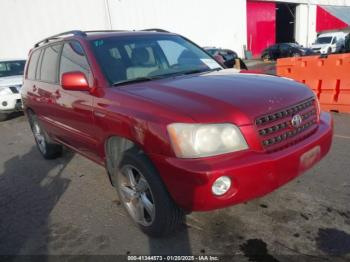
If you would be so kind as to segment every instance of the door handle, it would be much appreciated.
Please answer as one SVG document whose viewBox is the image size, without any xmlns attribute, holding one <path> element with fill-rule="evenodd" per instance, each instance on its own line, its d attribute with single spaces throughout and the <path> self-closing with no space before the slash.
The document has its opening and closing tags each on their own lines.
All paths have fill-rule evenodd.
<svg viewBox="0 0 350 262">
<path fill-rule="evenodd" d="M 99 111 L 95 110 L 97 111 L 94 111 L 94 115 L 98 117 L 104 118 L 106 115 L 104 112 Z"/>
<path fill-rule="evenodd" d="M 58 90 L 56 90 L 53 95 L 53 96 L 55 99 L 59 99 L 61 96 L 60 91 Z"/>
</svg>

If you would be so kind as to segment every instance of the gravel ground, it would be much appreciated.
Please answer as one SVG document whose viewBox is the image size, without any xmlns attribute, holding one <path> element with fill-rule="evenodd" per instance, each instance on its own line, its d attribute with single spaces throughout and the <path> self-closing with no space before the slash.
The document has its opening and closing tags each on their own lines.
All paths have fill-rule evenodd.
<svg viewBox="0 0 350 262">
<path fill-rule="evenodd" d="M 194 213 L 187 216 L 186 224 L 172 236 L 164 239 L 152 239 L 141 233 L 128 218 L 110 184 L 103 168 L 76 154 L 66 150 L 63 157 L 56 160 L 45 161 L 34 146 L 34 141 L 25 117 L 22 116 L 0 123 L 0 255 L 40 255 L 47 260 L 51 260 L 46 255 L 144 255 L 151 254 L 236 255 L 237 261 L 350 261 L 350 115 L 334 114 L 335 124 L 335 134 L 333 146 L 329 155 L 319 164 L 311 170 L 285 186 L 262 198 L 243 204 L 212 212 Z"/>
</svg>

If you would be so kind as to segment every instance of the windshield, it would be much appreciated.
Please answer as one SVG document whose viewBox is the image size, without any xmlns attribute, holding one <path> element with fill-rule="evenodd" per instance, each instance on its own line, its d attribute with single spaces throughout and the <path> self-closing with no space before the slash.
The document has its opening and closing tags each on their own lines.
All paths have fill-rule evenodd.
<svg viewBox="0 0 350 262">
<path fill-rule="evenodd" d="M 202 50 L 190 42 L 179 36 L 173 35 L 140 35 L 138 36 L 121 36 L 105 38 L 91 41 L 92 46 L 96 57 L 106 77 L 111 84 L 139 82 L 138 80 L 145 81 L 153 79 L 169 77 L 180 74 L 185 74 L 203 72 L 212 70 L 223 69 L 218 63 Z"/>
<path fill-rule="evenodd" d="M 25 61 L 7 61 L 5 62 L 0 62 L 0 77 L 14 76 L 17 75 L 23 75 L 24 68 L 25 64 Z"/>
<path fill-rule="evenodd" d="M 319 37 L 318 39 L 317 37 L 316 44 L 327 44 L 331 43 L 332 39 L 332 37 Z"/>
</svg>

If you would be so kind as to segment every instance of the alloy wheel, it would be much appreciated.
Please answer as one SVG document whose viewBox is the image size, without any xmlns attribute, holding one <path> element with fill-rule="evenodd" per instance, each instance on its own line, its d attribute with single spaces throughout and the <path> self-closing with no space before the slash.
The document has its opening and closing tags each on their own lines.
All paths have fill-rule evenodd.
<svg viewBox="0 0 350 262">
<path fill-rule="evenodd" d="M 128 212 L 135 222 L 140 224 L 144 226 L 148 226 L 152 224 L 155 218 L 155 206 L 153 194 L 147 181 L 141 172 L 135 167 L 131 165 L 126 165 L 119 171 L 118 180 L 118 189 L 121 200 Z"/>
<path fill-rule="evenodd" d="M 46 145 L 45 136 L 37 121 L 36 120 L 32 121 L 34 122 L 32 128 L 34 136 L 40 151 L 44 154 L 46 153 Z"/>
</svg>

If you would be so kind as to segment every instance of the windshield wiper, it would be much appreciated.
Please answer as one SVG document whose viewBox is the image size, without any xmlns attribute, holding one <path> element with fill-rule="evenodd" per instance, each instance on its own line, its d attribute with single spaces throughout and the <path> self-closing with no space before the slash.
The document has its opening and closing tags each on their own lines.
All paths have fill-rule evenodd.
<svg viewBox="0 0 350 262">
<path fill-rule="evenodd" d="M 192 70 L 183 72 L 182 74 L 186 75 L 200 73 L 206 73 L 215 71 L 219 71 L 222 70 L 222 69 L 218 67 L 218 68 L 211 69 L 207 70 L 203 70 L 197 69 Z"/>
<path fill-rule="evenodd" d="M 186 75 L 200 73 L 204 73 L 209 72 L 222 70 L 222 68 L 215 68 L 213 69 L 207 70 L 197 69 L 186 71 L 175 72 L 167 74 L 160 75 L 156 75 L 151 77 L 140 77 L 133 79 L 122 81 L 116 82 L 111 85 L 113 86 L 117 86 L 129 84 L 134 83 L 145 82 L 164 78 L 173 76 Z"/>
<path fill-rule="evenodd" d="M 138 78 L 122 81 L 117 82 L 113 83 L 112 82 L 112 86 L 117 86 L 127 84 L 143 82 L 150 81 L 156 79 L 156 77 L 138 77 Z"/>
</svg>

